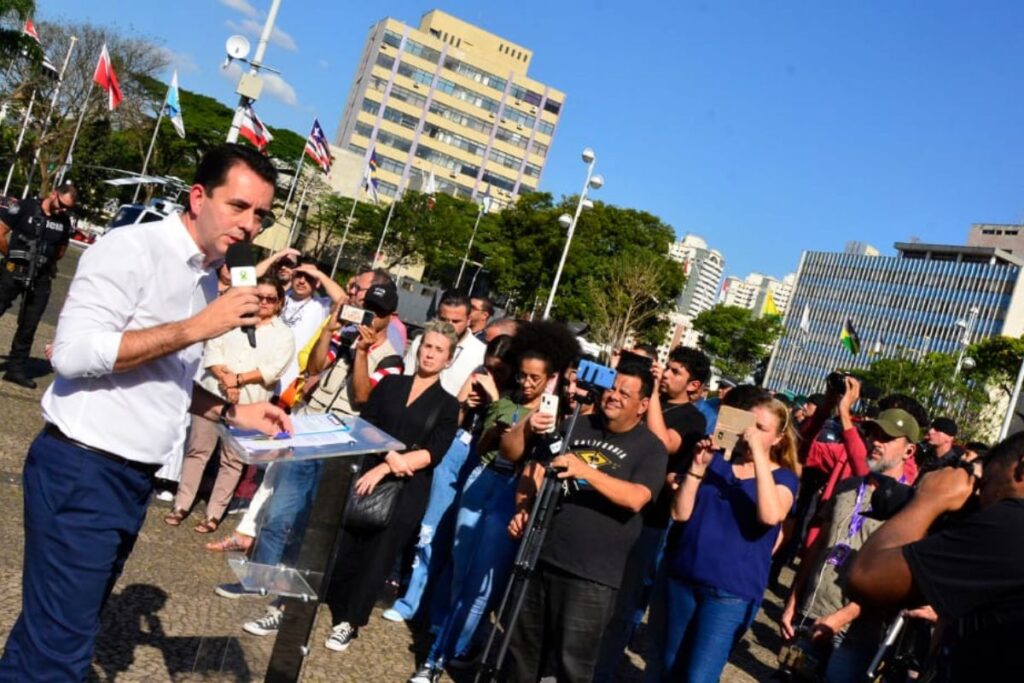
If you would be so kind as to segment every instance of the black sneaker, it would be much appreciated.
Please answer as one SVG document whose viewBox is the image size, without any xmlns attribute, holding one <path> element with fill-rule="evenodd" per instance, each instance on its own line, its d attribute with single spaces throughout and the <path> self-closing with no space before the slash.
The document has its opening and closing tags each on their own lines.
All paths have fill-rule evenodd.
<svg viewBox="0 0 1024 683">
<path fill-rule="evenodd" d="M 327 639 L 325 643 L 325 648 L 338 652 L 342 652 L 346 650 L 350 644 L 358 635 L 358 630 L 350 625 L 348 622 L 342 622 L 332 628 L 331 634 Z"/>
<path fill-rule="evenodd" d="M 284 614 L 282 610 L 273 606 L 269 606 L 265 615 L 258 619 L 243 624 L 243 630 L 251 634 L 259 636 L 263 636 L 275 634 L 278 632 Z"/>
<path fill-rule="evenodd" d="M 416 672 L 408 679 L 407 683 L 438 683 L 443 670 L 439 667 L 435 667 L 425 664 L 416 670 Z"/>
<path fill-rule="evenodd" d="M 3 377 L 4 380 L 28 389 L 36 389 L 38 385 L 36 382 L 20 371 L 12 371 L 8 370 Z"/>
</svg>

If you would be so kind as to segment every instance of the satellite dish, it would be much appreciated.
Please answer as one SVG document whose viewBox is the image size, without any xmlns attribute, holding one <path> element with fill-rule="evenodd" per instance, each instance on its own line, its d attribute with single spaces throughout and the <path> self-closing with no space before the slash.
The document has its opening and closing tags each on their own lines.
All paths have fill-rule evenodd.
<svg viewBox="0 0 1024 683">
<path fill-rule="evenodd" d="M 247 38 L 241 35 L 234 35 L 229 37 L 226 43 L 226 50 L 227 54 L 230 59 L 243 59 L 248 55 L 250 48 L 250 43 Z"/>
</svg>

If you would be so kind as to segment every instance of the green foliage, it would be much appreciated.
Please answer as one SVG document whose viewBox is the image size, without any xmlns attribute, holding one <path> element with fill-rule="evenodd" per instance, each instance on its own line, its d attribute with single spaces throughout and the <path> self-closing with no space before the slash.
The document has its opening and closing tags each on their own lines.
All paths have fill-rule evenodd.
<svg viewBox="0 0 1024 683">
<path fill-rule="evenodd" d="M 970 372 L 972 376 L 1001 390 L 1007 397 L 1011 395 L 1015 381 L 1024 357 L 1024 338 L 1014 338 L 1003 336 L 995 336 L 983 340 L 968 347 L 965 355 L 975 360 L 975 368 Z"/>
<path fill-rule="evenodd" d="M 36 42 L 21 32 L 25 20 L 33 15 L 35 11 L 35 2 L 31 0 L 0 0 L 0 45 L 0 57 L 9 58 L 19 54 L 24 50 L 28 50 L 33 59 L 37 64 L 41 60 L 42 54 Z"/>
<path fill-rule="evenodd" d="M 694 329 L 701 333 L 701 347 L 712 359 L 714 365 L 721 373 L 739 378 L 747 377 L 771 353 L 771 347 L 783 333 L 783 328 L 779 319 L 774 316 L 755 318 L 752 310 L 734 306 L 718 305 L 698 315 L 693 322 Z"/>
<path fill-rule="evenodd" d="M 909 395 L 919 402 L 931 417 L 946 416 L 953 418 L 961 428 L 960 439 L 989 438 L 996 420 L 995 405 L 990 399 L 986 373 L 976 374 L 976 370 L 964 370 L 954 378 L 957 358 L 953 354 L 931 353 L 918 360 L 902 357 L 877 359 L 863 374 L 863 380 L 880 390 L 882 396 L 894 393 Z"/>
</svg>

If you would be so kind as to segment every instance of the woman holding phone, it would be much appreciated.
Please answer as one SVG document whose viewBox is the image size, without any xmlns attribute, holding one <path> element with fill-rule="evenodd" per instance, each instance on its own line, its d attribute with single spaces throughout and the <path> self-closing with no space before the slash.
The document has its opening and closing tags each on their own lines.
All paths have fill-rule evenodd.
<svg viewBox="0 0 1024 683">
<path fill-rule="evenodd" d="M 470 654 L 478 628 L 487 613 L 491 601 L 504 587 L 516 549 L 516 542 L 507 533 L 507 526 L 515 511 L 515 497 L 521 468 L 500 456 L 498 446 L 502 435 L 537 411 L 545 397 L 545 389 L 559 378 L 560 370 L 548 354 L 536 349 L 527 349 L 520 354 L 515 378 L 518 388 L 512 395 L 500 397 L 489 378 L 481 376 L 476 381 L 492 401 L 487 411 L 479 444 L 480 463 L 470 475 L 462 491 L 456 523 L 452 561 L 453 565 L 449 597 L 446 605 L 433 604 L 437 611 L 431 616 L 436 637 L 424 663 L 409 679 L 409 683 L 437 683 L 445 665 L 455 657 Z"/>
<path fill-rule="evenodd" d="M 754 619 L 767 586 L 771 557 L 783 523 L 793 504 L 798 486 L 795 432 L 787 406 L 765 392 L 750 387 L 751 391 L 734 390 L 725 403 L 752 412 L 754 420 L 741 436 L 729 460 L 706 439 L 699 443 L 691 466 L 682 477 L 673 502 L 672 518 L 683 524 L 678 542 L 666 551 L 665 559 L 668 576 L 665 629 L 661 681 L 717 682 L 731 651 Z"/>
</svg>

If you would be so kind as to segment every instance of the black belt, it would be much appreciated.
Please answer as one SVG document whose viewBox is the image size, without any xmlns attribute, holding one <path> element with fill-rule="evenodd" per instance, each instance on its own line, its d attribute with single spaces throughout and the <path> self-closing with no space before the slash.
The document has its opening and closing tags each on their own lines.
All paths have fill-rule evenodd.
<svg viewBox="0 0 1024 683">
<path fill-rule="evenodd" d="M 67 436 L 55 425 L 48 422 L 42 431 L 49 436 L 73 446 L 85 450 L 119 464 L 140 472 L 152 478 L 162 466 L 154 464 L 143 463 L 125 458 L 116 454 L 90 446 Z"/>
<path fill-rule="evenodd" d="M 506 462 L 501 462 L 496 458 L 486 465 L 486 467 L 502 475 L 507 476 L 515 473 L 517 468 L 515 464 Z"/>
</svg>

